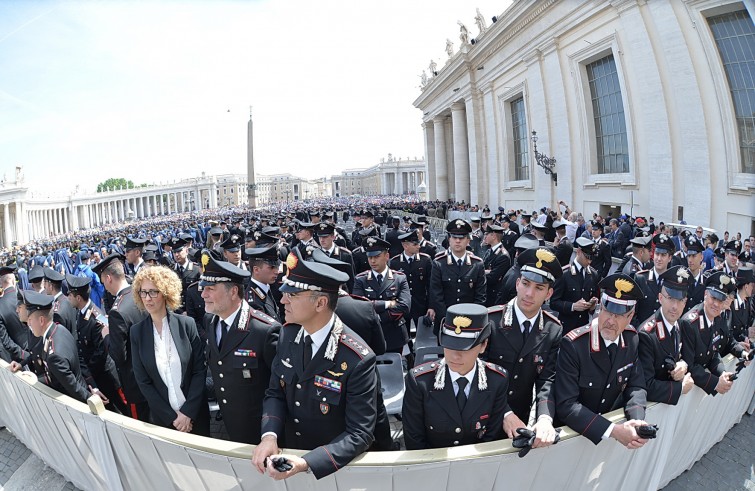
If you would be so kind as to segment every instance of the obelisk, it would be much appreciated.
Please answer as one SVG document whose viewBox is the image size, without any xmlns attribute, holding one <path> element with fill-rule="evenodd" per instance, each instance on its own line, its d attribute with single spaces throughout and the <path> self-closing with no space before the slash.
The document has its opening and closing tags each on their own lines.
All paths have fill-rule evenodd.
<svg viewBox="0 0 755 491">
<path fill-rule="evenodd" d="M 248 205 L 253 208 L 256 208 L 256 186 L 254 168 L 253 145 L 253 132 L 252 109 L 250 106 L 250 118 L 248 124 L 248 133 L 247 137 L 248 141 L 247 156 L 247 174 Z"/>
</svg>

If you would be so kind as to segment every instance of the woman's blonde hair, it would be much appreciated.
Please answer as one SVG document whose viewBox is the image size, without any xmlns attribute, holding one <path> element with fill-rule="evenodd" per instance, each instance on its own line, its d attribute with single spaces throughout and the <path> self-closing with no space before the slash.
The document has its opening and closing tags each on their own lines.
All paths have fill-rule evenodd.
<svg viewBox="0 0 755 491">
<path fill-rule="evenodd" d="M 167 309 L 172 311 L 180 307 L 182 288 L 182 282 L 174 271 L 164 266 L 153 266 L 139 269 L 133 281 L 132 291 L 136 305 L 141 311 L 146 311 L 140 293 L 142 283 L 146 280 L 152 282 L 165 300 Z"/>
</svg>

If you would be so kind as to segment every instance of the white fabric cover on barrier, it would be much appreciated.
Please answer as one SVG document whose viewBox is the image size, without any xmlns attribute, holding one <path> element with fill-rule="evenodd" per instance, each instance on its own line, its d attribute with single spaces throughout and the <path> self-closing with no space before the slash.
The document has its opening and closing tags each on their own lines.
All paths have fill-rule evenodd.
<svg viewBox="0 0 755 491">
<path fill-rule="evenodd" d="M 0 420 L 28 447 L 54 469 L 80 488 L 87 490 L 222 490 L 229 489 L 316 490 L 348 489 L 413 491 L 428 489 L 440 490 L 535 489 L 550 487 L 579 490 L 605 488 L 625 490 L 658 489 L 690 467 L 738 421 L 751 404 L 755 390 L 755 368 L 744 369 L 729 394 L 710 397 L 697 388 L 681 399 L 679 406 L 654 405 L 648 409 L 647 420 L 660 426 L 659 437 L 637 451 L 627 450 L 612 439 L 596 445 L 568 430 L 564 441 L 550 448 L 532 451 L 521 460 L 507 441 L 455 448 L 422 451 L 367 453 L 344 469 L 319 481 L 306 474 L 295 476 L 287 482 L 276 482 L 257 473 L 250 464 L 251 446 L 183 434 L 106 412 L 99 416 L 92 414 L 87 406 L 62 395 L 36 382 L 33 376 L 9 373 L 6 363 L 0 361 Z M 611 413 L 612 420 L 620 420 L 621 414 Z"/>
</svg>

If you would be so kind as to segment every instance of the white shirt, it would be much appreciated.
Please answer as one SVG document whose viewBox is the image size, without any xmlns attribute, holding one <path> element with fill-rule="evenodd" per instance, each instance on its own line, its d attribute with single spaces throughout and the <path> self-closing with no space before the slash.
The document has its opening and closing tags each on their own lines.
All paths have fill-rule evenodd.
<svg viewBox="0 0 755 491">
<path fill-rule="evenodd" d="M 673 330 L 676 326 L 676 324 L 672 325 L 670 324 L 663 313 L 662 308 L 660 312 L 665 327 L 667 332 L 670 336 L 673 335 Z"/>
<path fill-rule="evenodd" d="M 310 335 L 305 332 L 305 337 L 309 335 L 312 339 L 312 359 L 328 337 L 330 333 L 331 328 L 335 321 L 335 312 L 329 321 L 321 328 L 314 333 Z"/>
<path fill-rule="evenodd" d="M 533 318 L 527 318 L 525 314 L 520 310 L 517 304 L 517 300 L 514 303 L 514 309 L 518 322 L 519 320 L 520 331 L 524 332 L 524 322 L 529 320 L 530 324 L 530 331 L 535 325 L 535 321 L 540 313 L 540 310 Z"/>
<path fill-rule="evenodd" d="M 172 336 L 167 316 L 162 318 L 162 334 L 158 333 L 157 329 L 153 323 L 153 328 L 155 359 L 159 375 L 167 387 L 170 405 L 173 410 L 178 411 L 186 401 L 186 399 L 181 389 L 182 376 L 181 361 L 177 351 L 175 343 Z"/>
<path fill-rule="evenodd" d="M 234 321 L 236 316 L 239 312 L 241 308 L 241 304 L 231 315 L 224 319 L 220 319 L 217 324 L 216 329 L 216 340 L 221 339 L 220 336 L 221 325 L 220 321 L 224 321 L 226 324 L 226 333 L 227 333 Z"/>
<path fill-rule="evenodd" d="M 89 307 L 91 303 L 91 300 L 89 300 L 84 307 L 85 308 L 80 309 L 81 314 L 84 315 L 85 315 L 87 310 Z"/>
<path fill-rule="evenodd" d="M 269 295 L 270 290 L 270 286 L 266 284 L 260 282 L 254 278 L 251 278 L 252 282 L 253 282 L 267 295 Z"/>
<path fill-rule="evenodd" d="M 385 269 L 381 272 L 378 272 L 374 270 L 372 270 L 373 275 L 377 276 L 379 273 L 381 276 L 381 281 L 386 279 L 389 271 L 389 267 L 386 265 Z"/>
<path fill-rule="evenodd" d="M 468 382 L 465 388 L 465 395 L 469 397 L 473 380 L 476 373 L 477 368 L 477 364 L 475 363 L 472 369 L 465 375 L 461 375 L 454 371 L 449 368 L 449 373 L 453 386 L 454 394 L 458 395 L 459 386 L 457 381 L 462 377 L 466 378 Z"/>
</svg>

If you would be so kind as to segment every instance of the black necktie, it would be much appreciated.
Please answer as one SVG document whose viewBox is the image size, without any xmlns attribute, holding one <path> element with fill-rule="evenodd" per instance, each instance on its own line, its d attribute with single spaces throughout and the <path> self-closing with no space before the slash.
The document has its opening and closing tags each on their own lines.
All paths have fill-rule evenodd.
<svg viewBox="0 0 755 491">
<path fill-rule="evenodd" d="M 226 329 L 227 325 L 225 321 L 221 320 L 220 323 L 220 334 L 217 340 L 218 350 L 220 350 L 222 346 L 223 339 L 226 333 Z"/>
<path fill-rule="evenodd" d="M 376 280 L 379 286 L 382 284 L 382 274 L 377 274 L 376 276 Z"/>
<path fill-rule="evenodd" d="M 303 366 L 305 369 L 312 358 L 312 347 L 313 341 L 310 335 L 305 335 L 304 349 L 303 360 Z"/>
<path fill-rule="evenodd" d="M 463 411 L 467 401 L 467 397 L 465 391 L 468 381 L 465 377 L 459 377 L 456 382 L 458 385 L 458 392 L 456 396 L 457 403 L 460 411 Z"/>
<path fill-rule="evenodd" d="M 609 358 L 612 364 L 613 364 L 616 356 L 617 348 L 618 350 L 617 344 L 613 343 L 611 343 L 607 348 L 608 350 Z"/>
<path fill-rule="evenodd" d="M 180 265 L 176 265 L 178 266 L 178 269 L 179 275 L 182 275 L 184 271 L 184 267 Z"/>
<path fill-rule="evenodd" d="M 457 262 L 458 267 L 461 268 L 463 263 L 462 259 L 458 259 Z"/>
<path fill-rule="evenodd" d="M 411 265 L 413 261 L 413 259 L 414 258 L 411 257 L 407 258 L 407 261 L 409 265 Z"/>
<path fill-rule="evenodd" d="M 529 320 L 525 320 L 523 324 L 522 333 L 522 338 L 524 344 L 529 333 L 529 331 L 531 326 L 531 322 Z"/>
</svg>

